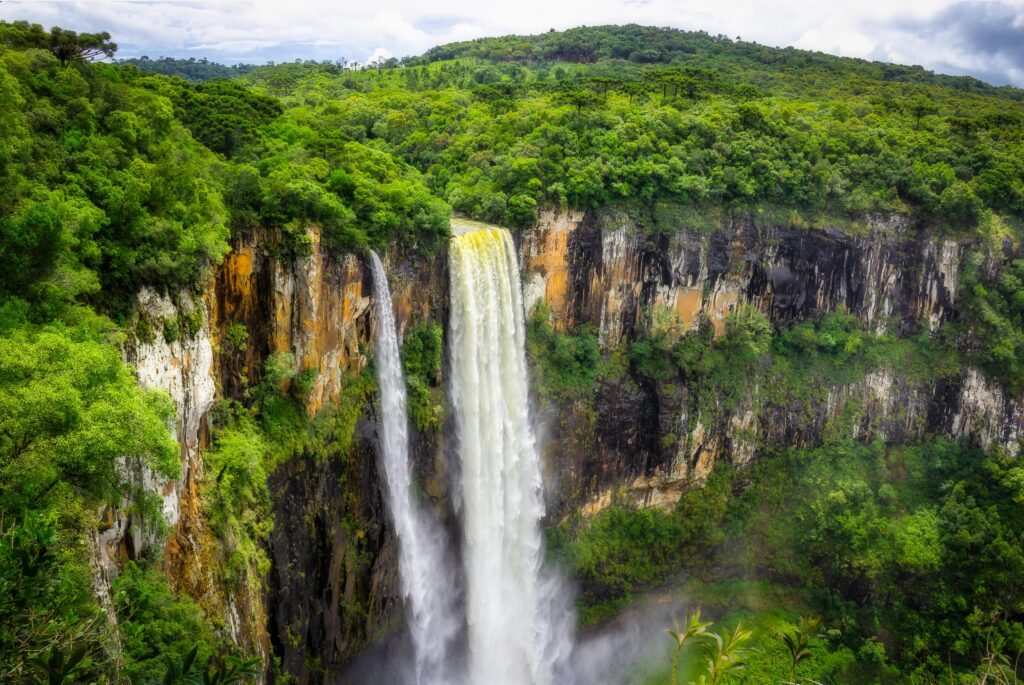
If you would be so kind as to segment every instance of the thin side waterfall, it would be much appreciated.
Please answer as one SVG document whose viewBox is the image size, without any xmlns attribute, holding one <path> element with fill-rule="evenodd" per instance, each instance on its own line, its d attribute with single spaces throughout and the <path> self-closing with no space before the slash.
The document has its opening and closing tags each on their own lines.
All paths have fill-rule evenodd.
<svg viewBox="0 0 1024 685">
<path fill-rule="evenodd" d="M 503 229 L 453 221 L 457 234 L 451 242 L 450 259 L 451 296 L 450 329 L 451 395 L 455 414 L 461 465 L 461 514 L 465 535 L 464 560 L 467 579 L 468 681 L 472 685 L 545 685 L 569 682 L 563 670 L 572 646 L 572 620 L 568 599 L 556 576 L 545 571 L 543 564 L 543 540 L 540 522 L 544 514 L 542 474 L 530 418 L 523 304 L 516 253 L 510 234 Z"/>
<path fill-rule="evenodd" d="M 452 682 L 447 670 L 452 644 L 460 630 L 460 620 L 456 613 L 455 590 L 448 568 L 447 543 L 437 519 L 414 499 L 409 461 L 409 444 L 405 386 L 387 276 L 378 255 L 371 252 L 374 303 L 377 322 L 375 363 L 380 387 L 381 409 L 381 447 L 387 502 L 399 543 L 399 568 L 409 628 L 415 653 L 415 684 L 432 685 Z"/>
</svg>

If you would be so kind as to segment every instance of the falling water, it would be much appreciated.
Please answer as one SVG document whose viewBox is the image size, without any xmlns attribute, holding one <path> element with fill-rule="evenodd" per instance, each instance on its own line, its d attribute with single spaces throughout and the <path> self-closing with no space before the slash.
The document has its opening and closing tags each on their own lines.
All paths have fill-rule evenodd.
<svg viewBox="0 0 1024 685">
<path fill-rule="evenodd" d="M 446 541 L 437 520 L 414 499 L 408 454 L 409 448 L 405 387 L 387 277 L 379 257 L 371 252 L 374 297 L 377 326 L 376 362 L 382 408 L 381 441 L 387 501 L 399 542 L 399 567 L 403 594 L 406 600 L 409 627 L 415 652 L 415 682 L 419 685 L 447 683 L 452 680 L 446 672 L 451 645 L 459 630 L 454 598 L 454 587 L 447 564 Z"/>
<path fill-rule="evenodd" d="M 469 682 L 473 685 L 546 685 L 567 680 L 559 671 L 571 648 L 571 613 L 555 576 L 545 573 L 540 520 L 544 513 L 541 468 L 529 416 L 524 317 L 516 253 L 509 233 L 502 229 L 452 222 L 455 229 L 466 231 L 452 239 L 450 255 L 451 301 L 450 330 L 451 391 L 458 432 L 461 467 L 461 511 L 464 525 Z"/>
</svg>

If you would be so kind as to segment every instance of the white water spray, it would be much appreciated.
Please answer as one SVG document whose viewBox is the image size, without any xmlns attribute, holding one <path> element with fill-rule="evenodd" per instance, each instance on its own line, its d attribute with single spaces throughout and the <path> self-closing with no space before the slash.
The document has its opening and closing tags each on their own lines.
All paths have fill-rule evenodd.
<svg viewBox="0 0 1024 685">
<path fill-rule="evenodd" d="M 409 445 L 405 387 L 387 277 L 379 257 L 371 252 L 374 303 L 377 322 L 376 364 L 381 397 L 381 443 L 387 501 L 399 542 L 399 563 L 402 591 L 406 601 L 407 617 L 415 653 L 415 684 L 431 685 L 451 682 L 451 676 L 446 672 L 452 644 L 459 631 L 454 585 L 447 567 L 448 560 L 446 540 L 437 520 L 413 498 L 409 456 Z"/>
<path fill-rule="evenodd" d="M 453 221 L 454 228 L 465 232 L 452 238 L 450 254 L 451 303 L 450 326 L 451 391 L 457 426 L 461 461 L 461 502 L 465 541 L 469 684 L 474 685 L 545 685 L 567 682 L 561 671 L 572 648 L 572 619 L 566 596 L 555 576 L 544 573 L 541 522 L 544 512 L 541 466 L 529 417 L 524 315 L 516 252 L 508 231 Z"/>
</svg>

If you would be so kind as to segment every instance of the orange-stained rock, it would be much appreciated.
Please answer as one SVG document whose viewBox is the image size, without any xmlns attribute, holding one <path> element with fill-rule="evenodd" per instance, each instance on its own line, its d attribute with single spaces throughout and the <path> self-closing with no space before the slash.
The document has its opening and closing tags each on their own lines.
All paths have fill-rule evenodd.
<svg viewBox="0 0 1024 685">
<path fill-rule="evenodd" d="M 273 313 L 270 353 L 288 352 L 294 355 L 298 373 L 311 369 L 317 373 L 307 399 L 307 410 L 314 415 L 328 402 L 337 403 L 346 377 L 364 366 L 366 361 L 359 344 L 369 342 L 370 292 L 361 260 L 350 254 L 337 258 L 321 249 L 319 228 L 313 227 L 309 229 L 310 253 L 291 262 L 276 262 L 273 278 Z"/>
<path fill-rule="evenodd" d="M 571 295 L 570 291 L 571 277 L 569 258 L 569 237 L 578 227 L 583 217 L 582 212 L 565 212 L 557 210 L 548 210 L 541 213 L 537 230 L 525 232 L 520 249 L 522 267 L 528 276 L 524 281 L 524 305 L 528 313 L 539 299 L 543 299 L 551 311 L 553 327 L 557 330 L 564 330 L 573 326 L 570 304 Z"/>
</svg>

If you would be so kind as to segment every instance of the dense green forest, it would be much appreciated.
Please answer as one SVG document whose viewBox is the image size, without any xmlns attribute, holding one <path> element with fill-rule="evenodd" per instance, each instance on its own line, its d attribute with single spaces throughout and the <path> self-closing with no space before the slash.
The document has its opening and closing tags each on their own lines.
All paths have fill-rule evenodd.
<svg viewBox="0 0 1024 685">
<path fill-rule="evenodd" d="M 532 313 L 528 343 L 540 394 L 552 400 L 580 397 L 608 376 L 630 374 L 643 383 L 687 382 L 710 406 L 727 407 L 752 375 L 762 374 L 779 395 L 801 399 L 817 391 L 816 383 L 888 363 L 928 379 L 951 375 L 965 362 L 976 363 L 1017 398 L 1024 389 L 1024 261 L 1018 257 L 1024 219 L 1024 91 L 961 77 L 665 29 L 602 27 L 440 46 L 416 57 L 356 71 L 331 63 L 225 67 L 200 60 L 94 61 L 117 51 L 107 34 L 76 34 L 20 22 L 0 24 L 0 682 L 198 682 L 200 673 L 242 683 L 255 666 L 233 651 L 224 626 L 170 586 L 155 549 L 126 565 L 110 601 L 121 627 L 113 636 L 93 590 L 90 546 L 105 506 L 136 513 L 158 538 L 167 535 L 155 496 L 136 485 L 142 467 L 167 478 L 179 473 L 178 448 L 165 428 L 174 410 L 166 396 L 140 389 L 118 350 L 139 331 L 134 295 L 144 286 L 177 297 L 194 295 L 239 234 L 258 228 L 270 231 L 280 252 L 308 251 L 307 226 L 320 225 L 325 246 L 338 254 L 395 245 L 428 256 L 444 250 L 451 212 L 515 227 L 530 226 L 545 207 L 627 207 L 653 235 L 686 226 L 709 231 L 729 216 L 755 216 L 811 230 L 827 224 L 859 232 L 869 214 L 908 214 L 918 229 L 968 240 L 973 256 L 961 276 L 961 317 L 935 335 L 911 339 L 870 336 L 845 314 L 779 331 L 746 307 L 731 317 L 725 336 L 658 328 L 605 360 L 590 329 L 555 333 L 541 310 Z M 551 546 L 581 584 L 581 620 L 598 621 L 639 593 L 687 574 L 690 590 L 712 598 L 734 586 L 769 598 L 753 609 L 721 603 L 715 620 L 730 625 L 752 613 L 788 624 L 800 613 L 820 614 L 824 628 L 800 677 L 833 682 L 973 682 L 986 658 L 1016 658 L 1024 649 L 1024 472 L 1018 460 L 939 440 L 902 448 L 849 443 L 840 424 L 828 446 L 775 454 L 741 473 L 723 467 L 670 512 L 612 508 L 590 521 L 571 519 L 551 531 Z M 236 581 L 265 562 L 268 474 L 299 452 L 351 440 L 359 403 L 372 392 L 372 378 L 354 377 L 338 409 L 310 420 L 299 405 L 304 380 L 293 359 L 276 357 L 241 401 L 220 403 L 214 413 L 209 464 L 228 480 L 208 494 L 213 533 L 237 544 Z M 403 350 L 413 422 L 422 432 L 440 428 L 442 328 L 430 324 L 410 332 Z M 777 660 L 750 658 L 749 682 L 782 681 Z M 1012 253 L 999 270 L 984 269 L 982 259 Z"/>
<path fill-rule="evenodd" d="M 147 72 L 180 77 L 193 82 L 200 82 L 217 79 L 229 79 L 244 74 L 253 69 L 257 65 L 247 64 L 223 65 L 204 58 L 199 59 L 193 58 L 183 59 L 164 57 L 152 59 L 147 56 L 118 60 L 119 64 L 133 65 Z"/>
<path fill-rule="evenodd" d="M 960 674 L 947 682 L 975 682 L 973 671 L 990 672 L 981 660 L 993 659 L 992 679 L 1024 649 L 1020 579 L 1024 574 L 1023 467 L 1018 459 L 939 439 L 901 448 L 851 442 L 852 417 L 840 414 L 827 431 L 826 445 L 773 454 L 746 472 L 720 465 L 702 489 L 689 491 L 671 512 L 613 507 L 590 519 L 571 518 L 550 532 L 551 546 L 580 582 L 581 621 L 598 623 L 647 590 L 686 577 L 684 594 L 696 597 L 729 625 L 741 620 L 760 625 L 747 662 L 749 682 L 786 682 L 787 663 L 777 632 L 796 625 L 798 614 L 824 616 L 826 629 L 817 638 L 813 658 L 800 666 L 800 677 L 817 682 L 944 682 L 944 670 Z M 863 334 L 854 318 L 840 313 L 774 333 L 758 310 L 746 307 L 729 316 L 726 334 L 715 340 L 706 329 L 680 335 L 656 328 L 649 338 L 634 343 L 626 363 L 656 383 L 686 382 L 711 416 L 737 402 L 751 381 L 772 389 L 767 401 L 799 406 L 829 386 L 829 379 L 853 379 L 874 368 L 902 368 L 908 377 L 939 378 L 956 372 L 957 357 L 927 336 L 908 340 Z M 543 392 L 580 394 L 622 370 L 594 367 L 589 334 L 559 335 L 544 329 L 544 316 L 536 316 L 530 332 Z M 664 669 L 655 669 L 654 683 L 668 680 Z"/>
</svg>

